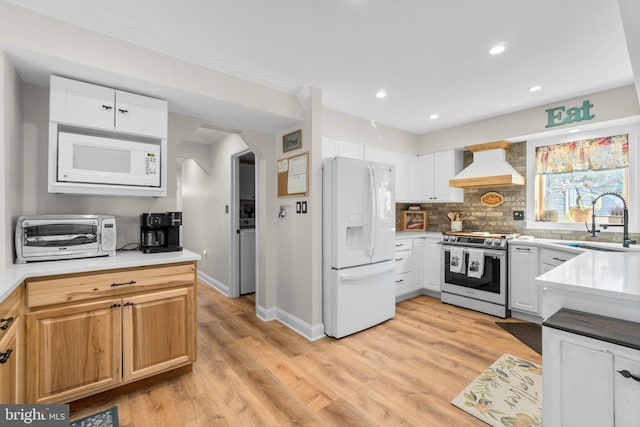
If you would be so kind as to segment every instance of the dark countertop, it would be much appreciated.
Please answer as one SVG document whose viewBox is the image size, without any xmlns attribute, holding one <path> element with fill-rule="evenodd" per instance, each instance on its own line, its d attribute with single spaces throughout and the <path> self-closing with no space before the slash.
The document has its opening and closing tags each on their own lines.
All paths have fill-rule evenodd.
<svg viewBox="0 0 640 427">
<path fill-rule="evenodd" d="M 640 350 L 640 323 L 617 319 L 573 310 L 562 308 L 543 322 L 544 326 L 588 337 L 634 349 Z"/>
</svg>

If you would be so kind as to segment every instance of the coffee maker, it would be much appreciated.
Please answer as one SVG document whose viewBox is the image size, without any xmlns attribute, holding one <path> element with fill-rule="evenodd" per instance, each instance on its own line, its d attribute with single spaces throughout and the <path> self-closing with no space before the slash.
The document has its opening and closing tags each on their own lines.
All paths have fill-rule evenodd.
<svg viewBox="0 0 640 427">
<path fill-rule="evenodd" d="M 153 253 L 177 251 L 182 251 L 180 244 L 180 236 L 182 221 L 182 212 L 167 212 L 165 213 L 143 213 L 141 216 L 141 231 L 140 248 L 143 253 Z"/>
</svg>

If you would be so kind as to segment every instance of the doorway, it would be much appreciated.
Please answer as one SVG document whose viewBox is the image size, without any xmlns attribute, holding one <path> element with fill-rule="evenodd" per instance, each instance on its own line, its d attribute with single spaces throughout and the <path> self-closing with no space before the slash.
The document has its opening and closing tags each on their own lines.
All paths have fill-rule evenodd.
<svg viewBox="0 0 640 427">
<path fill-rule="evenodd" d="M 231 186 L 230 227 L 231 233 L 229 241 L 230 281 L 231 282 L 229 297 L 237 297 L 256 293 L 258 280 L 257 269 L 258 262 L 256 214 L 257 210 L 257 190 L 256 179 L 257 175 L 255 156 L 250 149 L 231 155 L 231 168 L 232 174 Z"/>
</svg>

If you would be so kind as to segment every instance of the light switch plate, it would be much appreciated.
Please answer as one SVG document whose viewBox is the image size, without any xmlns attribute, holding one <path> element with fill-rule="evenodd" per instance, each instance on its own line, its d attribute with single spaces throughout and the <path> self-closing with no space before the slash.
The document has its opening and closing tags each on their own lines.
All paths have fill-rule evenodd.
<svg viewBox="0 0 640 427">
<path fill-rule="evenodd" d="M 296 203 L 296 213 L 299 214 L 301 213 L 301 202 L 299 201 L 297 202 Z"/>
<path fill-rule="evenodd" d="M 300 202 L 302 203 L 302 213 L 305 214 L 307 213 L 307 202 L 305 201 Z"/>
</svg>

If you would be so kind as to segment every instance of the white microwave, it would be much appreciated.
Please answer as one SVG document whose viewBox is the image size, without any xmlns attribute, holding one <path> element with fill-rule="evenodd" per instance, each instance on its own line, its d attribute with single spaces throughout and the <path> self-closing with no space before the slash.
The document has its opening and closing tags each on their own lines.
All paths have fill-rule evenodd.
<svg viewBox="0 0 640 427">
<path fill-rule="evenodd" d="M 64 132 L 58 132 L 57 182 L 66 183 L 76 183 L 118 185 L 140 187 L 160 187 L 160 160 L 161 148 L 159 144 L 132 141 Z"/>
</svg>

